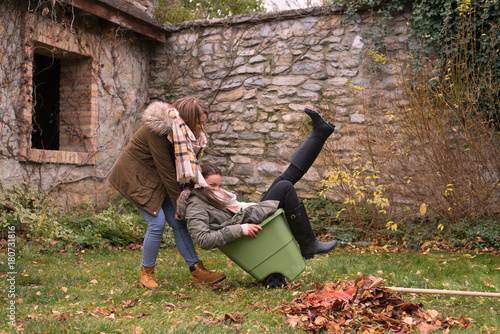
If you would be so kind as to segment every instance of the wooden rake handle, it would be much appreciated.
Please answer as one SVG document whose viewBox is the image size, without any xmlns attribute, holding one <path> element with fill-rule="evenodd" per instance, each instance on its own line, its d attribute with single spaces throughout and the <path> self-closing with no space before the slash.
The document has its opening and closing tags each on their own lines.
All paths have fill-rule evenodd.
<svg viewBox="0 0 500 334">
<path fill-rule="evenodd" d="M 500 298 L 500 293 L 479 292 L 469 291 L 446 290 L 428 289 L 411 288 L 397 287 L 386 287 L 394 292 L 413 293 L 419 293 L 436 294 L 455 295 L 474 296 L 493 297 Z"/>
</svg>

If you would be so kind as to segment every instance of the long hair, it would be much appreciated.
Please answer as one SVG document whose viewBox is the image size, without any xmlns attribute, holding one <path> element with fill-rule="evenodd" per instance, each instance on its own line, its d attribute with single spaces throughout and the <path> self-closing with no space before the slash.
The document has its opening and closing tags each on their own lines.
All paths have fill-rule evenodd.
<svg viewBox="0 0 500 334">
<path fill-rule="evenodd" d="M 211 204 L 219 208 L 223 208 L 227 206 L 231 197 L 221 192 L 215 193 L 207 187 L 196 189 L 194 190 L 201 192 L 207 199 Z M 209 163 L 204 163 L 200 165 L 202 175 L 205 179 L 211 175 L 218 175 L 222 176 L 221 170 L 215 164 Z"/>
<path fill-rule="evenodd" d="M 202 101 L 195 97 L 186 97 L 178 99 L 171 105 L 178 110 L 180 116 L 188 126 L 198 140 L 200 137 L 200 130 L 198 126 L 200 122 L 201 115 L 204 114 L 208 116 L 209 112 Z M 202 127 L 202 132 L 206 135 Z"/>
</svg>

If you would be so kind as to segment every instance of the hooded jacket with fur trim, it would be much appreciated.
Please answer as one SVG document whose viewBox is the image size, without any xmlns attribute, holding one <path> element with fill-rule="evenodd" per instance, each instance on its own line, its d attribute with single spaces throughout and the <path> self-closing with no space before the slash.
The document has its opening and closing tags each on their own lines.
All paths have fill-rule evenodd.
<svg viewBox="0 0 500 334">
<path fill-rule="evenodd" d="M 175 209 L 180 191 L 180 186 L 177 180 L 173 145 L 168 137 L 172 130 L 172 120 L 167 114 L 172 105 L 162 102 L 152 102 L 145 110 L 142 117 L 143 125 L 136 131 L 117 161 L 108 179 L 112 186 L 126 198 L 139 207 L 156 217 L 166 196 L 169 196 Z"/>
<path fill-rule="evenodd" d="M 211 204 L 203 194 L 197 190 L 190 191 L 184 191 L 180 197 L 177 206 L 177 215 L 184 218 L 187 222 L 191 233 L 194 238 L 196 243 L 203 249 L 210 249 L 217 248 L 235 241 L 243 236 L 243 231 L 241 224 L 251 223 L 258 224 L 277 210 L 280 201 L 268 200 L 256 203 L 241 210 L 235 214 L 225 208 L 219 208 Z"/>
</svg>

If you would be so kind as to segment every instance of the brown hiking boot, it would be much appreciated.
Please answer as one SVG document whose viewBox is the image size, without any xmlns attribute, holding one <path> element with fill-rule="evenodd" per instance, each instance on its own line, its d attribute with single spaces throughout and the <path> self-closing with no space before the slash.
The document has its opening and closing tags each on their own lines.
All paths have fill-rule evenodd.
<svg viewBox="0 0 500 334">
<path fill-rule="evenodd" d="M 198 263 L 194 265 L 196 271 L 192 271 L 192 275 L 193 283 L 196 284 L 214 284 L 219 282 L 225 279 L 226 277 L 224 274 L 220 273 L 213 273 L 205 267 L 200 259 L 199 263 Z"/>
<path fill-rule="evenodd" d="M 154 289 L 158 288 L 158 284 L 156 283 L 155 274 L 155 268 L 153 267 L 144 267 L 143 265 L 142 269 L 140 282 L 142 286 L 147 288 L 150 289 Z"/>
</svg>

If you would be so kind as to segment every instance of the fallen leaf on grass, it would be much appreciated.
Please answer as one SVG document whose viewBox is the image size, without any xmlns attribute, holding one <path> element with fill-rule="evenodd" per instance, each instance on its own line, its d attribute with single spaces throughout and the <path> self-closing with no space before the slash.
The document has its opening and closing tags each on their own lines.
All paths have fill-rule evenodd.
<svg viewBox="0 0 500 334">
<path fill-rule="evenodd" d="M 496 286 L 488 282 L 484 282 L 484 285 L 488 287 L 496 289 Z"/>
<path fill-rule="evenodd" d="M 56 320 L 61 321 L 65 321 L 67 320 L 69 316 L 63 313 L 58 311 L 52 310 L 52 314 L 53 314 Z"/>
<path fill-rule="evenodd" d="M 268 311 L 272 312 L 272 308 L 271 308 L 268 306 L 258 303 L 259 304 L 252 304 L 247 307 L 249 308 L 253 308 L 262 307 Z"/>
<path fill-rule="evenodd" d="M 218 282 L 220 283 L 213 284 L 211 287 L 211 290 L 214 291 L 222 288 L 222 282 Z"/>
<path fill-rule="evenodd" d="M 195 316 L 195 320 L 198 321 L 202 321 L 204 325 L 210 324 L 214 324 L 218 322 L 219 322 L 219 320 L 214 318 L 211 319 L 199 317 L 200 316 Z"/>
<path fill-rule="evenodd" d="M 230 314 L 231 313 L 226 313 L 224 319 L 225 322 L 230 322 L 239 323 L 244 321 L 245 319 L 239 316 L 238 314 L 234 315 Z"/>
<path fill-rule="evenodd" d="M 316 325 L 320 325 L 319 326 L 323 325 L 327 322 L 327 318 L 326 318 L 322 316 L 317 316 L 314 321 L 315 326 Z"/>
<path fill-rule="evenodd" d="M 286 287 L 288 290 L 298 290 L 302 287 L 302 283 L 298 283 L 294 284 L 289 283 Z"/>
<path fill-rule="evenodd" d="M 441 327 L 423 322 L 416 326 L 416 328 L 423 334 L 425 334 L 438 329 Z"/>
<path fill-rule="evenodd" d="M 437 318 L 440 314 L 438 311 L 434 310 L 428 310 L 427 312 L 428 316 L 429 314 L 430 320 L 433 320 Z"/>
<path fill-rule="evenodd" d="M 289 317 L 286 322 L 293 328 L 296 328 L 300 322 L 300 316 L 296 315 Z"/>
<path fill-rule="evenodd" d="M 198 321 L 202 321 L 205 324 L 214 324 L 223 322 L 237 324 L 242 322 L 246 320 L 238 314 L 234 315 L 229 313 L 226 313 L 223 319 L 214 317 L 210 319 L 208 318 L 204 318 L 197 316 L 194 318 Z M 213 315 L 210 311 L 205 311 L 203 312 L 209 315 Z"/>
<path fill-rule="evenodd" d="M 191 299 L 191 297 L 186 295 L 184 295 L 180 293 L 178 297 L 174 298 L 174 300 L 183 299 Z"/>
<path fill-rule="evenodd" d="M 132 243 L 128 245 L 128 250 L 135 250 L 142 251 L 143 246 L 137 243 Z"/>
<path fill-rule="evenodd" d="M 131 307 L 135 306 L 135 305 L 138 301 L 138 299 L 131 300 L 127 299 L 123 299 L 125 300 L 121 300 L 121 304 L 122 303 L 124 307 Z"/>
</svg>

